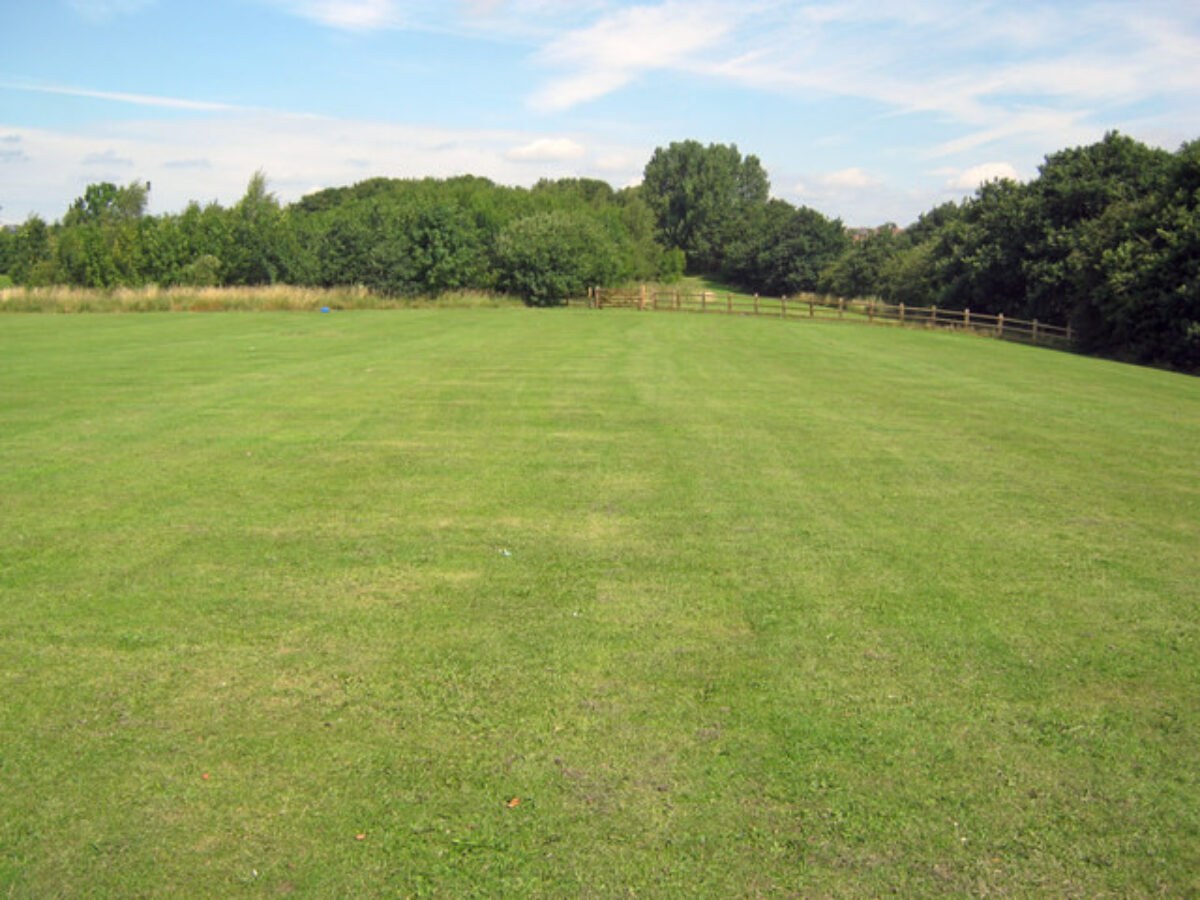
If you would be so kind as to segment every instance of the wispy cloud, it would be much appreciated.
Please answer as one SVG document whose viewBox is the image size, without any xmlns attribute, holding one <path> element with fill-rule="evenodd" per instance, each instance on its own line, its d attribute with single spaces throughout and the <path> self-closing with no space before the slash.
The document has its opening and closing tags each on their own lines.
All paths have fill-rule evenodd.
<svg viewBox="0 0 1200 900">
<path fill-rule="evenodd" d="M 247 174 L 263 166 L 281 197 L 374 174 L 419 176 L 476 173 L 511 184 L 584 173 L 620 184 L 636 181 L 654 146 L 686 137 L 737 143 L 762 157 L 781 193 L 851 221 L 904 220 L 991 177 L 1032 172 L 1044 154 L 1091 141 L 1114 128 L 1172 149 L 1195 135 L 1200 116 L 1200 6 L 1169 0 L 1066 0 L 1052 5 L 950 0 L 243 0 L 212 6 L 211 26 L 245 2 L 314 24 L 291 30 L 290 56 L 264 75 L 250 58 L 222 69 L 219 50 L 205 73 L 163 81 L 161 69 L 139 70 L 140 57 L 120 58 L 120 74 L 93 60 L 91 45 L 80 45 L 80 66 L 43 67 L 31 53 L 0 84 L 4 133 L 18 129 L 23 143 L 0 143 L 0 161 L 22 177 L 5 179 L 4 216 L 19 214 L 35 180 L 52 200 L 37 201 L 39 211 L 56 215 L 105 161 L 155 183 L 154 203 L 239 197 Z M 309 64 L 315 53 L 328 52 L 328 31 L 338 32 L 337 45 L 370 48 L 337 61 L 348 85 L 378 85 L 378 90 L 355 90 L 353 108 L 360 121 L 287 115 L 278 106 L 339 110 L 338 96 L 309 80 L 329 69 Z M 61 0 L 73 15 L 98 23 L 148 10 L 165 22 L 183 7 L 160 0 Z M 251 97 L 261 81 L 264 109 L 222 102 L 222 96 Z M 52 28 L 29 28 L 24 43 L 59 41 Z M 412 33 L 440 34 L 435 58 Z M 87 101 L 91 103 L 78 128 L 60 125 Z M 445 49 L 454 43 L 471 54 L 466 63 Z M 16 102 L 12 90 L 40 96 L 40 102 Z M 619 93 L 621 104 L 587 105 Z M 414 118 L 445 127 L 413 127 Z"/>
<path fill-rule="evenodd" d="M 718 43 L 731 29 L 731 12 L 725 5 L 710 3 L 685 3 L 672 1 L 658 6 L 636 6 L 614 12 L 586 28 L 571 31 L 557 38 L 541 50 L 537 57 L 543 65 L 567 70 L 567 74 L 552 79 L 533 94 L 529 103 L 536 109 L 549 112 L 564 110 L 622 88 L 646 71 L 686 67 L 695 54 Z"/>
<path fill-rule="evenodd" d="M 998 114 L 995 118 L 998 124 L 971 131 L 957 138 L 933 146 L 926 154 L 931 157 L 946 157 L 965 153 L 1009 139 L 1032 135 L 1053 136 L 1054 142 L 1049 146 L 1060 146 L 1079 143 L 1087 140 L 1095 128 L 1086 122 L 1089 114 L 1088 110 L 1022 109 L 1009 111 L 1002 115 Z"/>
<path fill-rule="evenodd" d="M 533 98 L 539 109 L 562 109 L 621 87 L 652 68 L 685 71 L 800 100 L 840 97 L 873 103 L 879 116 L 929 116 L 948 127 L 969 129 L 955 141 L 944 141 L 937 152 L 966 152 L 1007 138 L 1026 137 L 1051 146 L 1081 139 L 1084 125 L 1125 104 L 1171 93 L 1191 93 L 1200 79 L 1200 9 L 1188 11 L 1164 0 L 1123 7 L 1098 1 L 1032 9 L 985 1 L 967 6 L 948 0 L 855 0 L 836 3 L 732 2 L 713 0 L 694 21 L 677 16 L 672 4 L 628 10 L 553 42 L 541 53 L 541 61 L 573 66 L 566 76 L 551 81 Z"/>
<path fill-rule="evenodd" d="M 211 101 L 201 101 L 179 98 L 139 94 L 103 91 L 69 86 L 2 82 L 0 89 L 52 94 L 102 100 L 142 106 L 198 112 L 222 112 L 253 111 L 249 108 Z"/>
<path fill-rule="evenodd" d="M 350 31 L 366 31 L 400 26 L 404 20 L 401 10 L 401 4 L 392 0 L 284 0 L 282 5 L 293 13 L 330 27 Z"/>
</svg>

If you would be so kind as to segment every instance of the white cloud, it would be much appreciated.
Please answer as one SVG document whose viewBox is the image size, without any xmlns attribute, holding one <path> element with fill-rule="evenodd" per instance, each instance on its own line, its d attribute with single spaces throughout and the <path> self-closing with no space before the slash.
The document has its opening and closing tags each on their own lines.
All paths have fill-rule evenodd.
<svg viewBox="0 0 1200 900">
<path fill-rule="evenodd" d="M 870 191 L 883 185 L 883 179 L 869 174 L 858 166 L 830 172 L 808 174 L 803 181 L 793 183 L 793 194 L 814 201 L 828 200 L 832 198 Z"/>
<path fill-rule="evenodd" d="M 397 24 L 399 20 L 397 11 L 389 0 L 317 0 L 307 4 L 307 14 L 318 21 L 334 27 L 349 30 L 368 30 Z"/>
<path fill-rule="evenodd" d="M 853 167 L 818 176 L 817 181 L 826 188 L 846 188 L 857 189 L 870 187 L 882 183 L 881 179 L 870 176 L 860 168 Z"/>
<path fill-rule="evenodd" d="M 541 138 L 511 149 L 505 154 L 508 159 L 525 162 L 546 162 L 576 160 L 587 155 L 584 146 L 575 141 L 564 138 Z"/>
<path fill-rule="evenodd" d="M 802 203 L 813 207 L 830 216 L 848 216 L 852 225 L 871 222 L 894 204 L 897 192 L 889 188 L 883 178 L 871 174 L 858 167 L 849 168 L 827 172 L 807 174 L 800 182 L 793 182 L 792 196 Z M 895 218 L 889 212 L 886 217 Z"/>
<path fill-rule="evenodd" d="M 965 191 L 973 191 L 983 184 L 996 180 L 1003 179 L 1019 181 L 1020 177 L 1014 166 L 1006 162 L 988 162 L 970 168 L 963 171 L 954 173 L 946 182 L 947 188 Z"/>
<path fill-rule="evenodd" d="M 274 0 L 277 4 L 293 14 L 333 28 L 350 31 L 367 31 L 400 26 L 404 21 L 399 4 L 393 0 Z"/>
<path fill-rule="evenodd" d="M 638 6 L 620 10 L 586 28 L 570 31 L 548 44 L 538 55 L 538 60 L 549 66 L 570 69 L 573 73 L 549 81 L 529 99 L 533 108 L 545 111 L 561 111 L 619 89 L 648 70 L 684 67 L 694 54 L 719 42 L 731 28 L 730 10 L 723 5 L 711 3 L 684 3 L 672 0 L 660 6 Z"/>
<path fill-rule="evenodd" d="M 621 173 L 637 172 L 637 182 L 641 181 L 641 174 L 647 160 L 641 157 L 635 157 L 627 153 L 602 154 L 594 158 L 594 165 L 599 171 Z"/>
<path fill-rule="evenodd" d="M 152 182 L 150 209 L 155 215 L 182 210 L 189 201 L 234 203 L 243 195 L 249 177 L 260 168 L 266 172 L 272 191 L 285 203 L 319 188 L 348 185 L 376 176 L 405 178 L 477 175 L 505 184 L 530 186 L 540 178 L 588 176 L 623 182 L 640 170 L 602 171 L 590 163 L 581 144 L 562 139 L 548 139 L 517 131 L 420 127 L 390 122 L 350 120 L 263 112 L 253 114 L 93 124 L 74 131 L 6 127 L 3 146 L 20 150 L 21 178 L 6 182 L 0 222 L 20 222 L 30 213 L 57 220 L 90 183 L 107 180 L 124 183 L 136 179 Z M 653 149 L 598 138 L 591 148 L 601 157 L 646 160 Z M 514 149 L 544 154 L 531 165 L 531 157 L 512 156 Z"/>
<path fill-rule="evenodd" d="M 955 155 L 1004 140 L 1044 150 L 1088 140 L 1125 120 L 1126 105 L 1154 98 L 1188 98 L 1200 82 L 1200 8 L 1185 9 L 1169 0 L 1151 0 L 1127 5 L 1085 1 L 1069 6 L 1014 7 L 989 0 L 966 5 L 948 0 L 850 0 L 796 6 L 765 3 L 746 7 L 723 50 L 704 63 L 709 74 L 756 90 L 765 90 L 804 101 L 845 97 L 876 105 L 878 117 L 921 117 L 942 132 L 963 132 L 943 140 L 938 152 Z"/>
</svg>

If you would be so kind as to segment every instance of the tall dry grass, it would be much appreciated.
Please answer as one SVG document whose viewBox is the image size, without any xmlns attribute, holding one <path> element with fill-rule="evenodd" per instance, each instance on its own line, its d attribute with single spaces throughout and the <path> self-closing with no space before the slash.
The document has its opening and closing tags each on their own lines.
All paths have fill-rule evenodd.
<svg viewBox="0 0 1200 900">
<path fill-rule="evenodd" d="M 422 297 L 412 298 L 390 297 L 374 293 L 361 286 L 317 288 L 282 285 L 243 287 L 160 287 L 151 285 L 137 288 L 93 289 L 65 286 L 31 287 L 11 287 L 0 289 L 0 312 L 55 313 L 182 312 L 227 311 L 312 311 L 327 307 L 332 309 L 471 308 L 516 306 L 520 302 L 501 295 L 469 291 L 448 293 L 436 298 Z"/>
</svg>

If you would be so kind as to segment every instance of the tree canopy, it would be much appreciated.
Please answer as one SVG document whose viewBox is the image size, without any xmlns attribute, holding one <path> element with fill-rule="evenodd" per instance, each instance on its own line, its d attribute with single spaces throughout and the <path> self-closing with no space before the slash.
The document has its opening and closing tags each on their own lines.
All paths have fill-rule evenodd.
<svg viewBox="0 0 1200 900">
<path fill-rule="evenodd" d="M 968 198 L 931 209 L 904 230 L 889 224 L 853 241 L 840 221 L 769 196 L 768 176 L 759 160 L 728 145 L 681 141 L 657 149 L 646 165 L 642 185 L 619 190 L 592 178 L 544 179 L 529 189 L 502 186 L 480 177 L 369 180 L 313 193 L 285 206 L 268 189 L 265 173 L 254 173 L 242 198 L 231 208 L 193 203 L 177 214 L 147 216 L 148 182 L 90 184 L 56 223 L 32 216 L 16 228 L 0 229 L 0 284 L 39 285 L 63 283 L 102 288 L 142 285 L 248 285 L 280 282 L 312 286 L 359 285 L 394 295 L 436 294 L 463 289 L 504 290 L 535 304 L 557 303 L 593 284 L 673 280 L 686 270 L 720 278 L 751 291 L 774 295 L 815 290 L 1072 324 L 1084 350 L 1200 372 L 1200 140 L 1171 154 L 1114 132 L 1095 144 L 1051 153 L 1030 182 L 992 181 Z"/>
<path fill-rule="evenodd" d="M 728 245 L 734 236 L 737 223 L 749 215 L 752 208 L 765 203 L 769 193 L 769 180 L 759 160 L 753 156 L 742 157 L 736 146 L 712 144 L 706 147 L 692 139 L 657 149 L 644 169 L 643 195 L 656 216 L 659 229 L 665 242 L 687 254 L 689 268 L 702 272 L 712 272 L 720 269 Z"/>
<path fill-rule="evenodd" d="M 1131 360 L 1200 372 L 1200 145 L 1191 142 L 1175 153 L 1149 147 L 1113 131 L 1096 144 L 1059 151 L 1046 157 L 1037 177 L 1025 183 L 1002 179 L 981 186 L 972 197 L 931 210 L 899 236 L 879 234 L 851 245 L 821 272 L 820 289 L 839 294 L 872 295 L 916 305 L 934 305 L 1072 325 L 1083 349 Z"/>
</svg>

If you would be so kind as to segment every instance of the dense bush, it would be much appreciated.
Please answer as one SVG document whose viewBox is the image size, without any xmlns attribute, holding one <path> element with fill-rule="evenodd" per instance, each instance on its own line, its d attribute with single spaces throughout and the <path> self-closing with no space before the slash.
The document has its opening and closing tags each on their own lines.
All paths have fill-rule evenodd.
<svg viewBox="0 0 1200 900">
<path fill-rule="evenodd" d="M 535 306 L 557 305 L 566 299 L 584 295 L 589 286 L 612 284 L 632 274 L 622 268 L 622 256 L 615 241 L 599 223 L 578 213 L 555 211 L 536 214 L 516 220 L 500 232 L 495 247 L 496 267 L 499 287 Z"/>
</svg>

